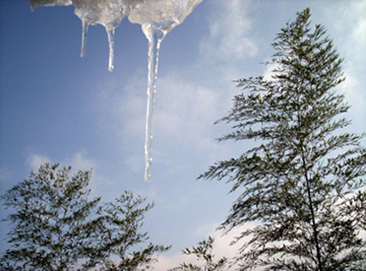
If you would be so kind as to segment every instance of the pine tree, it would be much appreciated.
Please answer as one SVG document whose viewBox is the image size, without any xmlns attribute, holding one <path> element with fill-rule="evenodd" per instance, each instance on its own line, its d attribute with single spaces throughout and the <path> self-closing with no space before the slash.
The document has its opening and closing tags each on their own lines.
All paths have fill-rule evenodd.
<svg viewBox="0 0 366 271">
<path fill-rule="evenodd" d="M 50 165 L 46 164 L 39 168 L 38 172 L 32 172 L 29 178 L 16 185 L 2 196 L 5 206 L 13 210 L 6 219 L 12 224 L 8 241 L 13 246 L 6 251 L 1 259 L 0 266 L 4 270 L 41 270 L 45 271 L 62 270 L 70 270 L 74 269 L 79 260 L 85 256 L 84 249 L 91 241 L 92 236 L 89 227 L 92 215 L 96 213 L 100 198 L 88 199 L 90 192 L 88 188 L 91 171 L 80 171 L 70 178 L 69 174 L 72 167 L 59 169 L 59 164 Z"/>
<path fill-rule="evenodd" d="M 127 271 L 144 270 L 150 267 L 150 264 L 157 261 L 153 256 L 159 252 L 164 252 L 170 249 L 170 246 L 155 245 L 150 243 L 143 247 L 142 245 L 146 243 L 149 238 L 147 232 L 140 232 L 145 215 L 154 205 L 153 203 L 143 204 L 147 200 L 139 196 L 135 197 L 131 191 L 125 191 L 121 196 L 115 199 L 115 202 L 105 203 L 98 211 L 98 219 L 95 220 L 95 225 L 96 239 L 95 244 L 90 247 L 90 258 L 96 260 L 88 262 L 88 266 L 97 267 L 95 270 L 104 271 Z M 94 248 L 96 244 L 98 249 Z"/>
<path fill-rule="evenodd" d="M 366 150 L 360 143 L 362 136 L 346 132 L 345 128 L 352 123 L 340 115 L 348 111 L 349 107 L 344 101 L 344 96 L 336 93 L 335 87 L 345 80 L 342 71 L 342 62 L 323 26 L 317 25 L 311 29 L 310 10 L 306 9 L 298 14 L 295 21 L 287 23 L 277 36 L 273 44 L 275 52 L 272 58 L 266 64 L 274 67 L 271 79 L 266 79 L 262 76 L 236 80 L 239 87 L 244 91 L 234 97 L 234 104 L 229 115 L 220 120 L 229 123 L 234 123 L 232 132 L 224 136 L 218 140 L 255 140 L 253 147 L 243 153 L 240 157 L 218 162 L 198 178 L 224 180 L 232 184 L 232 191 L 241 191 L 226 220 L 222 223 L 221 228 L 229 231 L 234 228 L 243 227 L 243 231 L 236 241 L 248 240 L 240 250 L 236 259 L 241 266 L 241 270 L 249 270 L 261 266 L 269 270 L 315 270 L 319 271 L 350 270 L 365 270 L 366 252 L 366 242 L 359 233 L 366 231 L 366 194 L 365 190 L 366 160 Z M 255 222 L 253 227 L 248 226 L 248 222 Z"/>
<path fill-rule="evenodd" d="M 152 208 L 153 204 L 142 205 L 146 199 L 134 196 L 132 192 L 126 191 L 113 202 L 102 204 L 100 196 L 89 200 L 90 192 L 88 187 L 91 176 L 91 171 L 79 171 L 70 177 L 71 167 L 65 167 L 60 169 L 58 164 L 52 165 L 46 164 L 41 166 L 37 172 L 32 172 L 29 178 L 16 185 L 1 197 L 6 207 L 11 210 L 6 219 L 12 226 L 8 234 L 8 241 L 11 245 L 0 258 L 0 270 L 15 271 L 37 270 L 44 271 L 90 270 L 109 271 L 119 270 L 134 271 L 147 266 L 155 260 L 154 256 L 155 252 L 163 252 L 171 248 L 150 243 L 143 246 L 149 238 L 146 232 L 140 233 L 145 213 Z"/>
</svg>

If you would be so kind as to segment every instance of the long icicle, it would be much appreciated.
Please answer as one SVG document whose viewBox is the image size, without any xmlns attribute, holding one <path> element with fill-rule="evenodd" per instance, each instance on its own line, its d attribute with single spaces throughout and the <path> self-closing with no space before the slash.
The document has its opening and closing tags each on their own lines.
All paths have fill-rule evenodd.
<svg viewBox="0 0 366 271">
<path fill-rule="evenodd" d="M 108 35 L 109 51 L 109 71 L 113 71 L 114 67 L 114 37 L 115 27 L 114 27 L 110 25 L 106 26 L 106 31 Z"/>
<path fill-rule="evenodd" d="M 86 20 L 82 20 L 82 35 L 81 52 L 81 57 L 84 57 L 86 49 L 87 34 L 89 26 L 89 23 L 86 22 Z"/>
<path fill-rule="evenodd" d="M 145 141 L 145 181 L 149 182 L 151 177 L 150 170 L 152 159 L 151 151 L 152 149 L 152 122 L 153 108 L 155 99 L 157 75 L 158 71 L 159 53 L 161 43 L 165 35 L 160 29 L 154 28 L 150 25 L 144 29 L 145 34 L 149 34 L 147 36 L 149 41 L 148 50 L 148 76 L 147 99 L 147 103 Z M 146 29 L 149 33 L 146 33 Z"/>
</svg>

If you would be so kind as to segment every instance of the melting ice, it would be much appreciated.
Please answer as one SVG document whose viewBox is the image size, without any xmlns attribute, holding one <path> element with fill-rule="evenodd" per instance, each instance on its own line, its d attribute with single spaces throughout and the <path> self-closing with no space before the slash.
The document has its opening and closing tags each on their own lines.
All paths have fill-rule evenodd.
<svg viewBox="0 0 366 271">
<path fill-rule="evenodd" d="M 114 67 L 114 33 L 115 29 L 121 22 L 123 18 L 127 16 L 130 22 L 140 24 L 143 32 L 148 40 L 148 73 L 146 127 L 145 142 L 145 180 L 150 182 L 150 168 L 152 160 L 151 152 L 152 132 L 152 117 L 154 101 L 154 96 L 156 92 L 156 84 L 158 68 L 159 54 L 160 45 L 166 34 L 176 26 L 182 23 L 185 19 L 202 0 L 30 0 L 31 9 L 34 9 L 39 6 L 50 6 L 57 5 L 62 6 L 74 5 L 75 9 L 75 14 L 82 20 L 82 35 L 81 56 L 85 55 L 86 42 L 88 29 L 90 25 L 100 24 L 104 26 L 108 35 L 109 51 L 109 70 L 112 71 Z"/>
</svg>

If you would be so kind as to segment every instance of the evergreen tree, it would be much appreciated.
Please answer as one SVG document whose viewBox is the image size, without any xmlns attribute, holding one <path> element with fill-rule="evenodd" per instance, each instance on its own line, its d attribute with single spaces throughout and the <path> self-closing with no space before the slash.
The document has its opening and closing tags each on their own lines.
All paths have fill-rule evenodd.
<svg viewBox="0 0 366 271">
<path fill-rule="evenodd" d="M 245 240 L 245 244 L 240 250 L 236 259 L 243 270 L 249 270 L 261 266 L 269 270 L 313 270 L 322 271 L 365 270 L 366 253 L 365 240 L 359 233 L 366 231 L 366 194 L 365 190 L 366 160 L 366 151 L 359 141 L 364 137 L 344 131 L 351 122 L 340 116 L 350 108 L 344 101 L 344 96 L 336 93 L 335 87 L 344 80 L 341 64 L 342 60 L 337 53 L 323 26 L 310 27 L 310 10 L 306 9 L 297 15 L 296 20 L 288 23 L 277 36 L 273 45 L 275 53 L 267 64 L 273 65 L 272 77 L 268 81 L 263 76 L 237 80 L 238 87 L 242 88 L 244 92 L 235 96 L 233 106 L 229 114 L 220 121 L 234 124 L 231 132 L 218 140 L 255 140 L 255 145 L 238 158 L 218 162 L 198 178 L 209 179 L 226 180 L 233 185 L 231 191 L 241 191 L 241 195 L 235 201 L 227 218 L 220 227 L 228 231 L 237 227 L 243 227 L 243 231 L 236 241 Z M 253 227 L 249 227 L 248 222 L 255 222 Z"/>
<path fill-rule="evenodd" d="M 153 204 L 141 205 L 146 200 L 139 197 L 134 197 L 131 192 L 126 191 L 113 203 L 100 204 L 100 197 L 89 199 L 90 191 L 88 187 L 91 176 L 91 171 L 79 171 L 70 178 L 71 167 L 60 169 L 58 164 L 53 165 L 45 164 L 39 168 L 38 172 L 32 172 L 29 178 L 16 185 L 1 197 L 5 206 L 13 211 L 5 219 L 13 225 L 8 234 L 8 242 L 12 245 L 2 256 L 0 260 L 0 269 L 10 271 L 36 270 L 45 271 L 90 270 L 110 271 L 119 270 L 132 271 L 145 267 L 154 260 L 153 256 L 155 252 L 166 251 L 169 247 L 148 244 L 145 249 L 135 250 L 136 245 L 141 245 L 148 240 L 147 233 L 139 233 L 145 213 L 152 208 Z"/>
<path fill-rule="evenodd" d="M 149 243 L 146 247 L 136 250 L 135 247 L 144 244 L 149 238 L 146 232 L 141 233 L 140 230 L 143 224 L 143 220 L 146 212 L 153 208 L 154 204 L 147 204 L 143 206 L 146 199 L 139 196 L 135 197 L 132 192 L 126 191 L 120 197 L 115 199 L 115 203 L 108 203 L 103 205 L 98 212 L 99 216 L 95 223 L 96 227 L 96 243 L 98 247 L 97 251 L 94 246 L 90 247 L 91 255 L 90 259 L 96 259 L 96 261 L 90 261 L 88 266 L 96 267 L 100 271 L 127 271 L 144 270 L 150 267 L 149 265 L 155 261 L 154 254 L 158 252 L 163 252 L 171 248 L 160 245 L 156 245 Z"/>
<path fill-rule="evenodd" d="M 91 233 L 89 229 L 90 217 L 96 213 L 100 198 L 88 199 L 90 192 L 87 188 L 91 175 L 90 171 L 79 171 L 72 177 L 68 176 L 72 167 L 59 169 L 59 164 L 52 165 L 46 164 L 39 168 L 38 172 L 32 172 L 29 178 L 16 185 L 1 197 L 6 207 L 16 211 L 9 214 L 7 220 L 13 224 L 9 234 L 9 242 L 13 246 L 6 251 L 1 260 L 0 266 L 6 270 L 41 270 L 45 271 L 62 270 L 73 270 L 78 261 L 84 257 L 84 248 L 91 240 Z"/>
</svg>

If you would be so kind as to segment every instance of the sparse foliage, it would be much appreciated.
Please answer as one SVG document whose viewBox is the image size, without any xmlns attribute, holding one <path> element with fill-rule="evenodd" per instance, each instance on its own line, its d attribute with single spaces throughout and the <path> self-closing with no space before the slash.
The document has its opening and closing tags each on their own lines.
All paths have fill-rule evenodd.
<svg viewBox="0 0 366 271">
<path fill-rule="evenodd" d="M 224 136 L 219 140 L 255 140 L 251 148 L 239 157 L 217 163 L 199 178 L 225 180 L 233 184 L 232 191 L 242 191 L 221 228 L 228 230 L 245 225 L 249 222 L 256 222 L 257 226 L 245 228 L 237 240 L 248 240 L 238 253 L 237 260 L 243 270 L 250 270 L 261 266 L 269 270 L 315 270 L 319 271 L 350 270 L 364 270 L 366 258 L 365 239 L 359 234 L 365 231 L 366 197 L 365 187 L 366 163 L 366 150 L 360 143 L 362 136 L 344 131 L 351 122 L 340 116 L 350 108 L 344 101 L 343 95 L 337 94 L 334 88 L 344 80 L 341 64 L 342 60 L 336 52 L 330 39 L 326 37 L 324 27 L 320 25 L 310 28 L 310 10 L 306 9 L 297 15 L 296 20 L 287 24 L 278 35 L 273 45 L 276 52 L 268 63 L 274 66 L 271 79 L 260 77 L 237 80 L 238 86 L 245 91 L 235 96 L 233 107 L 228 116 L 220 120 L 233 124 L 233 132 Z"/>
<path fill-rule="evenodd" d="M 146 212 L 152 208 L 154 204 L 148 204 L 142 206 L 146 199 L 139 197 L 134 197 L 131 192 L 125 192 L 119 198 L 115 199 L 115 203 L 108 203 L 101 207 L 98 212 L 99 216 L 97 224 L 98 230 L 97 242 L 98 246 L 97 255 L 93 255 L 99 262 L 98 266 L 100 271 L 131 271 L 149 268 L 149 264 L 155 261 L 153 255 L 158 252 L 163 252 L 171 248 L 150 243 L 145 247 L 137 251 L 132 249 L 137 245 L 145 243 L 149 239 L 147 232 L 141 233 L 139 231 L 143 224 L 143 220 Z M 96 251 L 91 249 L 92 252 Z"/>
<path fill-rule="evenodd" d="M 228 263 L 228 259 L 225 257 L 220 258 L 217 262 L 214 262 L 214 256 L 212 253 L 214 240 L 210 235 L 207 240 L 200 241 L 196 247 L 192 247 L 192 249 L 187 248 L 183 250 L 183 254 L 188 255 L 195 255 L 197 261 L 204 260 L 204 265 L 200 266 L 196 264 L 188 263 L 183 263 L 178 267 L 175 268 L 171 271 L 176 271 L 180 270 L 185 271 L 217 271 L 224 270 Z"/>
<path fill-rule="evenodd" d="M 71 270 L 98 270 L 102 271 L 125 270 L 136 270 L 141 267 L 145 267 L 154 260 L 153 253 L 160 251 L 164 251 L 170 248 L 150 244 L 146 248 L 135 251 L 135 247 L 144 243 L 148 238 L 147 233 L 139 233 L 145 213 L 152 208 L 152 204 L 141 206 L 145 200 L 139 197 L 134 197 L 132 193 L 126 191 L 113 203 L 100 204 L 100 197 L 89 199 L 90 191 L 88 187 L 91 176 L 91 171 L 79 171 L 70 177 L 71 167 L 60 169 L 58 164 L 53 165 L 45 164 L 39 168 L 38 172 L 32 172 L 29 178 L 16 185 L 1 197 L 5 206 L 12 211 L 5 220 L 11 223 L 8 241 L 12 246 L 0 258 L 0 269 L 5 271 L 22 270 L 62 271 Z"/>
</svg>

